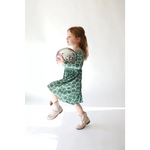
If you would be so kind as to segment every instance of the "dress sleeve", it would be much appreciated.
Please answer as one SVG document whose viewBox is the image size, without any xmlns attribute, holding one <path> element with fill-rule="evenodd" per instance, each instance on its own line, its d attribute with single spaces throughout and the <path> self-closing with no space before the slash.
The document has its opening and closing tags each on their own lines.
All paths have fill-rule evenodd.
<svg viewBox="0 0 150 150">
<path fill-rule="evenodd" d="M 70 62 L 64 61 L 64 63 L 62 65 L 66 68 L 77 69 L 81 69 L 83 65 L 84 59 L 84 54 L 82 50 L 78 50 L 77 52 L 76 50 L 76 58 L 74 62 Z"/>
</svg>

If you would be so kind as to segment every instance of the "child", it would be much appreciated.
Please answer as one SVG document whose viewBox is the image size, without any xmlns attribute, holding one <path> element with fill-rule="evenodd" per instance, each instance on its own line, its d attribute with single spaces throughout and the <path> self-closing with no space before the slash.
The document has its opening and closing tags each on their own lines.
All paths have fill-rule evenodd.
<svg viewBox="0 0 150 150">
<path fill-rule="evenodd" d="M 86 60 L 88 56 L 88 47 L 87 40 L 86 38 L 84 29 L 81 27 L 72 27 L 67 30 L 67 38 L 66 38 L 68 46 L 72 46 L 73 50 L 75 51 L 76 57 L 75 61 L 71 63 L 71 62 L 64 61 L 63 57 L 61 57 L 61 59 L 56 58 L 57 64 L 64 66 L 65 70 L 64 71 L 63 79 L 56 81 L 52 82 L 48 85 L 46 86 L 49 88 L 51 95 L 52 99 L 52 103 L 50 100 L 50 105 L 52 105 L 52 109 L 50 113 L 47 117 L 47 119 L 51 120 L 57 117 L 63 110 L 61 106 L 59 104 L 58 99 L 62 101 L 70 104 L 74 106 L 78 113 L 81 119 L 81 123 L 75 128 L 79 130 L 83 129 L 86 125 L 90 123 L 90 121 L 88 117 L 86 111 L 85 113 L 80 103 L 84 102 L 83 101 L 82 96 L 82 68 L 84 60 Z"/>
</svg>

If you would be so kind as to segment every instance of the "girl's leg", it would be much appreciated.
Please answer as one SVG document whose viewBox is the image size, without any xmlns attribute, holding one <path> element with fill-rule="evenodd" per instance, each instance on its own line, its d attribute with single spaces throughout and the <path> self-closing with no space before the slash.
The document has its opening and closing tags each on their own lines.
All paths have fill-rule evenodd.
<svg viewBox="0 0 150 150">
<path fill-rule="evenodd" d="M 52 102 L 54 103 L 58 102 L 58 97 L 55 96 L 54 93 L 53 94 L 50 90 L 51 99 L 52 97 Z"/>
<path fill-rule="evenodd" d="M 82 106 L 79 104 L 75 104 L 74 106 L 80 116 L 85 113 L 83 110 Z"/>
<path fill-rule="evenodd" d="M 60 106 L 58 101 L 58 97 L 54 95 L 55 94 L 50 91 L 50 96 L 51 94 L 52 101 L 50 101 L 51 111 L 49 115 L 47 117 L 48 120 L 51 120 L 56 118 L 63 110 L 61 106 Z"/>
<path fill-rule="evenodd" d="M 75 104 L 74 106 L 78 113 L 80 117 L 81 121 L 81 123 L 75 128 L 78 130 L 79 130 L 83 129 L 86 125 L 90 123 L 90 119 L 88 117 L 86 112 L 84 112 L 82 106 L 79 104 Z"/>
</svg>

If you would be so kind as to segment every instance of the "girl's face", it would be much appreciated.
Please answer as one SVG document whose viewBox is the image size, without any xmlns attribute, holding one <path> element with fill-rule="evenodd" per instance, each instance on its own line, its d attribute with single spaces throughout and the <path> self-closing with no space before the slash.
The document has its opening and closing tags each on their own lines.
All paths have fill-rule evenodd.
<svg viewBox="0 0 150 150">
<path fill-rule="evenodd" d="M 73 34 L 69 31 L 67 31 L 67 36 L 66 41 L 67 39 L 67 44 L 70 46 L 74 46 L 79 44 L 79 38 L 77 38 L 73 35 L 75 34 Z"/>
</svg>

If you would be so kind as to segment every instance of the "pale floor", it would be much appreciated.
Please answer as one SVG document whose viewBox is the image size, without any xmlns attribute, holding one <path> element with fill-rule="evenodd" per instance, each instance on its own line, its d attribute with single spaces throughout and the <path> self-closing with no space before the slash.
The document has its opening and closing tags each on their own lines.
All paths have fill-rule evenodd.
<svg viewBox="0 0 150 150">
<path fill-rule="evenodd" d="M 56 119 L 52 120 L 47 120 L 46 117 L 49 112 L 50 106 L 46 105 L 31 105 L 25 104 L 25 117 L 26 115 L 25 122 L 25 149 L 32 150 L 30 149 L 43 150 L 125 150 L 125 109 L 112 109 L 108 108 L 88 107 L 83 107 L 87 113 L 91 121 L 92 122 L 82 130 L 76 130 L 76 124 L 80 123 L 80 119 L 78 115 L 72 106 L 62 103 L 61 104 L 64 110 Z"/>
</svg>

